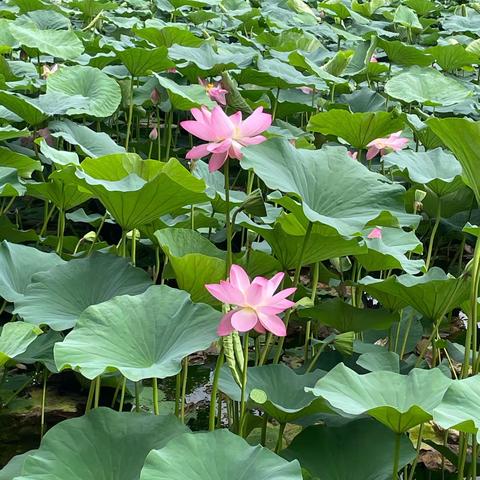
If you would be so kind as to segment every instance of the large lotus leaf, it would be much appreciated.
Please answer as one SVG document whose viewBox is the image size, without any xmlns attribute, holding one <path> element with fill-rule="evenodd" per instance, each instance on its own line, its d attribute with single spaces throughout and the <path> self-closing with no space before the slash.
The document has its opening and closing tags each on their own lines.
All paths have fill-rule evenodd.
<svg viewBox="0 0 480 480">
<path fill-rule="evenodd" d="M 54 349 L 56 365 L 59 370 L 70 368 L 80 372 L 86 377 L 92 379 L 106 372 L 118 370 L 130 380 L 137 381 L 147 378 L 167 378 L 180 372 L 183 358 L 198 351 L 207 349 L 217 337 L 216 330 L 222 314 L 206 304 L 194 304 L 186 292 L 163 285 L 150 287 L 145 293 L 135 296 L 125 295 L 89 308 L 81 315 L 74 330 L 67 335 L 64 342 L 56 344 Z"/>
<path fill-rule="evenodd" d="M 20 24 L 16 22 L 9 23 L 9 30 L 13 37 L 22 45 L 28 47 L 37 49 L 41 52 L 60 58 L 67 60 L 75 59 L 84 52 L 84 48 L 82 43 L 73 30 L 65 30 L 43 29 L 39 28 L 33 21 Z"/>
<path fill-rule="evenodd" d="M 32 134 L 26 129 L 20 130 L 15 128 L 11 126 L 2 126 L 4 127 L 0 127 L 0 141 L 10 140 L 13 139 L 30 136 Z"/>
<path fill-rule="evenodd" d="M 461 44 L 455 44 L 453 45 L 438 45 L 427 49 L 427 52 L 432 55 L 443 70 L 451 71 L 467 66 L 478 63 L 478 56 L 469 52 Z"/>
<path fill-rule="evenodd" d="M 148 26 L 148 19 L 146 23 L 146 28 L 135 29 L 135 34 L 139 37 L 144 39 L 158 47 L 170 47 L 175 44 L 196 47 L 201 45 L 204 41 L 203 39 L 196 36 L 191 32 L 185 28 L 180 28 L 177 26 Z"/>
<path fill-rule="evenodd" d="M 10 302 L 15 302 L 23 298 L 25 290 L 31 282 L 33 275 L 39 272 L 46 271 L 57 265 L 65 263 L 59 256 L 54 253 L 46 253 L 35 248 L 4 241 L 0 243 L 0 296 Z"/>
<path fill-rule="evenodd" d="M 94 158 L 110 154 L 126 152 L 124 148 L 118 145 L 104 132 L 96 132 L 84 125 L 80 125 L 70 120 L 66 119 L 62 121 L 54 121 L 49 123 L 49 128 L 54 137 L 60 137 L 72 145 L 76 145 L 87 155 Z"/>
<path fill-rule="evenodd" d="M 463 184 L 460 178 L 462 174 L 462 167 L 455 157 L 439 148 L 423 152 L 415 152 L 411 150 L 405 150 L 388 154 L 382 158 L 385 166 L 389 167 L 396 166 L 402 171 L 406 172 L 410 180 L 415 183 L 425 185 L 438 196 L 442 196 L 456 190 Z"/>
<path fill-rule="evenodd" d="M 320 40 L 313 35 L 307 32 L 294 29 L 289 29 L 291 30 L 282 31 L 278 34 L 275 34 L 265 31 L 256 36 L 256 40 L 263 44 L 268 46 L 278 51 L 286 52 L 290 52 L 299 50 L 303 52 L 312 52 L 317 50 L 323 46 Z"/>
<path fill-rule="evenodd" d="M 180 110 L 188 110 L 197 107 L 205 106 L 211 108 L 218 105 L 209 98 L 204 87 L 200 85 L 181 85 L 166 77 L 154 73 L 160 85 L 167 90 L 171 102 L 174 107 Z"/>
<path fill-rule="evenodd" d="M 179 288 L 190 293 L 193 301 L 217 304 L 211 295 L 205 288 L 205 284 L 216 283 L 225 278 L 226 270 L 225 252 L 220 250 L 201 234 L 191 229 L 175 228 L 166 228 L 155 232 L 155 236 L 168 258 L 174 272 Z"/>
<path fill-rule="evenodd" d="M 407 273 L 414 274 L 419 273 L 425 266 L 424 261 L 420 259 L 419 260 L 411 259 L 407 256 L 407 252 L 413 252 L 421 255 L 423 249 L 423 245 L 412 230 L 407 232 L 401 229 L 387 227 L 382 229 L 382 234 L 381 238 L 367 238 L 365 241 L 368 248 L 368 253 L 364 254 L 362 253 L 357 255 L 357 259 L 362 266 L 368 271 L 376 271 L 394 269 L 402 269 Z"/>
<path fill-rule="evenodd" d="M 343 139 L 356 148 L 365 148 L 372 140 L 387 136 L 388 134 L 402 130 L 404 123 L 403 119 L 397 116 L 393 113 L 385 112 L 362 112 L 352 113 L 346 110 L 334 109 L 326 112 L 322 112 L 312 116 L 307 127 L 310 131 L 319 132 L 325 135 L 334 135 Z"/>
<path fill-rule="evenodd" d="M 40 162 L 27 156 L 20 153 L 15 152 L 7 148 L 0 147 L 0 166 L 16 169 L 20 177 L 25 178 L 30 178 L 34 171 L 41 171 L 42 169 Z"/>
<path fill-rule="evenodd" d="M 442 28 L 448 32 L 467 32 L 476 34 L 480 33 L 480 15 L 472 12 L 469 16 L 453 15 L 448 15 L 444 18 Z"/>
<path fill-rule="evenodd" d="M 0 480 L 13 480 L 21 475 L 24 463 L 27 457 L 37 450 L 31 450 L 21 454 L 17 455 L 10 460 L 0 471 Z"/>
<path fill-rule="evenodd" d="M 48 118 L 48 114 L 46 113 L 35 104 L 34 100 L 20 94 L 6 91 L 0 91 L 0 105 L 6 108 L 28 123 L 33 126 L 39 125 Z"/>
<path fill-rule="evenodd" d="M 278 218 L 273 226 L 267 225 L 260 225 L 253 222 L 243 223 L 246 227 L 262 236 L 267 241 L 275 255 L 282 265 L 284 270 L 294 268 L 298 265 L 300 252 L 304 242 L 308 221 L 303 215 L 290 214 L 283 214 Z M 333 230 L 319 224 L 314 224 L 303 253 L 303 263 L 308 264 L 342 256 L 366 253 L 366 245 L 359 243 L 361 238 L 346 238 L 339 235 Z"/>
<path fill-rule="evenodd" d="M 334 228 L 342 235 L 357 235 L 370 222 L 377 225 L 381 222 L 396 223 L 396 218 L 401 226 L 418 223 L 418 217 L 405 213 L 403 201 L 405 190 L 400 185 L 391 183 L 384 177 L 368 170 L 365 166 L 349 157 L 343 147 L 329 147 L 318 150 L 297 149 L 286 140 L 280 139 L 271 139 L 261 144 L 244 149 L 244 156 L 240 165 L 246 169 L 252 168 L 269 188 L 292 194 L 301 199 L 304 214 L 311 222 L 319 222 Z"/>
<path fill-rule="evenodd" d="M 59 166 L 76 165 L 80 164 L 78 154 L 75 152 L 66 151 L 62 150 L 58 150 L 52 147 L 42 138 L 40 145 L 40 150 L 41 154 L 45 157 L 46 162 L 50 161 L 52 163 Z"/>
<path fill-rule="evenodd" d="M 314 413 L 330 411 L 323 399 L 316 398 L 311 392 L 306 392 L 304 387 L 313 387 L 325 373 L 319 370 L 305 374 L 298 374 L 285 364 L 272 364 L 248 368 L 246 395 L 255 407 L 264 411 L 281 423 L 291 422 L 297 419 Z M 219 389 L 234 401 L 241 401 L 241 390 L 230 373 L 230 369 L 224 367 L 220 372 Z"/>
<path fill-rule="evenodd" d="M 391 477 L 393 466 L 393 453 L 395 449 L 396 435 L 373 419 L 366 418 L 353 421 L 341 426 L 324 426 L 316 425 L 308 427 L 295 437 L 289 447 L 281 452 L 282 456 L 289 460 L 297 459 L 306 470 L 315 478 L 326 480 L 385 480 Z M 415 451 L 407 436 L 401 436 L 399 467 L 400 469 L 415 459 Z"/>
<path fill-rule="evenodd" d="M 452 381 L 452 382 L 441 402 L 434 411 L 434 421 L 441 427 L 445 429 L 453 429 L 476 435 L 480 441 L 480 435 L 479 431 L 480 425 L 480 377 L 476 375 L 465 379 Z"/>
<path fill-rule="evenodd" d="M 402 306 L 410 305 L 427 318 L 433 321 L 439 321 L 442 316 L 461 304 L 468 296 L 469 282 L 466 276 L 456 278 L 437 267 L 433 267 L 428 272 L 421 276 L 406 274 L 398 276 L 391 276 L 384 280 L 377 279 L 369 276 L 363 278 L 359 282 L 363 289 L 378 299 L 381 303 L 388 304 L 388 297 L 395 297 Z"/>
<path fill-rule="evenodd" d="M 153 48 L 155 49 L 137 48 L 133 48 L 128 48 L 116 54 L 128 70 L 133 77 L 143 76 L 148 75 L 152 72 L 159 72 L 176 66 L 168 57 L 168 49 L 165 47 Z"/>
<path fill-rule="evenodd" d="M 303 480 L 300 465 L 297 461 L 288 462 L 267 449 L 259 445 L 252 447 L 244 439 L 226 430 L 222 429 L 207 433 L 185 434 L 169 442 L 167 446 L 159 450 L 154 450 L 148 455 L 141 473 L 140 480 L 212 480 L 239 480 L 243 479 L 268 480 Z"/>
<path fill-rule="evenodd" d="M 389 41 L 381 39 L 378 42 L 378 46 L 384 50 L 391 62 L 401 65 L 410 66 L 416 65 L 424 67 L 430 66 L 433 63 L 434 59 L 431 55 L 411 45 L 408 45 L 396 40 L 394 41 Z"/>
<path fill-rule="evenodd" d="M 38 327 L 29 323 L 19 321 L 17 322 L 10 322 L 5 324 L 0 331 L 0 366 L 2 366 L 10 359 L 25 352 L 28 346 L 36 339 L 38 335 L 42 333 L 42 330 Z"/>
<path fill-rule="evenodd" d="M 292 66 L 275 58 L 271 59 L 264 59 L 260 57 L 257 63 L 257 68 L 250 67 L 242 70 L 237 76 L 237 80 L 242 84 L 249 83 L 265 87 L 285 88 L 308 86 L 314 87 L 319 91 L 325 89 L 326 85 L 324 81 L 319 78 L 312 76 L 306 76 L 301 73 Z"/>
<path fill-rule="evenodd" d="M 103 203 L 109 212 L 124 230 L 132 230 L 153 221 L 166 214 L 186 205 L 200 203 L 207 200 L 205 193 L 205 183 L 195 177 L 175 159 L 171 159 L 167 163 L 159 162 L 155 160 L 142 160 L 137 154 L 118 154 L 105 156 L 95 159 L 89 158 L 83 161 L 77 175 L 81 184 Z"/>
<path fill-rule="evenodd" d="M 341 332 L 360 332 L 373 329 L 378 330 L 388 329 L 393 323 L 399 320 L 398 315 L 382 309 L 365 309 L 353 307 L 339 298 L 323 302 L 314 307 L 299 310 L 299 316 L 303 318 L 311 318 L 336 329 Z"/>
<path fill-rule="evenodd" d="M 473 191 L 478 202 L 480 202 L 480 171 L 478 163 L 478 153 L 480 150 L 480 122 L 473 122 L 466 119 L 455 118 L 439 119 L 435 118 L 428 121 L 428 125 L 432 130 L 453 153 L 461 164 L 463 169 L 463 177 L 465 182 Z"/>
<path fill-rule="evenodd" d="M 47 271 L 36 274 L 32 277 L 32 282 L 27 288 L 23 297 L 15 303 L 15 313 L 31 323 L 39 325 L 45 324 L 56 330 L 63 330 L 73 327 L 81 313 L 88 307 L 111 299 L 116 296 L 129 294 L 134 295 L 142 293 L 151 285 L 151 281 L 147 273 L 130 265 L 125 259 L 113 255 L 96 253 L 89 257 L 81 259 L 76 259 L 56 266 Z"/>
<path fill-rule="evenodd" d="M 140 414 L 122 413 L 103 407 L 98 408 L 83 416 L 61 422 L 48 431 L 42 440 L 40 448 L 26 458 L 21 475 L 14 479 L 19 480 L 38 480 L 42 479 L 57 480 L 138 480 L 147 454 L 153 449 L 162 448 L 177 436 L 189 431 L 173 415 L 163 415 L 157 416 Z"/>
<path fill-rule="evenodd" d="M 439 369 L 424 370 L 420 369 L 412 369 L 408 375 L 402 375 L 394 372 L 378 371 L 361 375 L 350 369 L 342 363 L 332 369 L 329 373 L 319 380 L 313 389 L 309 389 L 316 395 L 322 397 L 330 403 L 332 407 L 340 410 L 349 415 L 357 415 L 368 414 L 395 432 L 402 433 L 424 422 L 431 420 L 434 409 L 438 406 L 451 382 Z"/>
<path fill-rule="evenodd" d="M 414 11 L 404 5 L 399 5 L 395 11 L 394 15 L 393 22 L 401 25 L 408 28 L 413 28 L 423 30 L 423 27 L 418 18 L 418 17 Z"/>
<path fill-rule="evenodd" d="M 42 364 L 51 372 L 58 373 L 54 360 L 53 350 L 55 343 L 63 341 L 63 335 L 59 332 L 52 330 L 48 330 L 47 332 L 37 337 L 27 348 L 23 353 L 15 356 L 15 361 L 22 364 L 34 364 L 38 362 Z"/>
<path fill-rule="evenodd" d="M 430 106 L 450 106 L 461 102 L 473 94 L 473 93 L 457 81 L 444 75 L 433 68 L 422 68 L 418 66 L 414 66 L 409 69 L 402 72 L 388 80 L 385 85 L 385 91 L 389 96 L 408 103 L 415 102 Z"/>
<path fill-rule="evenodd" d="M 93 196 L 89 191 L 86 191 L 78 185 L 78 181 L 75 176 L 75 166 L 68 166 L 61 170 L 56 170 L 51 173 L 47 182 L 29 183 L 27 186 L 28 195 L 50 201 L 59 209 L 63 211 L 69 210 L 83 203 Z"/>
<path fill-rule="evenodd" d="M 77 65 L 70 67 L 61 67 L 59 71 L 49 76 L 47 80 L 47 94 L 54 97 L 58 95 L 66 95 L 70 97 L 79 98 L 80 101 L 77 108 L 74 104 L 64 112 L 69 115 L 84 114 L 90 115 L 96 117 L 107 117 L 112 115 L 117 109 L 121 100 L 121 93 L 120 88 L 117 82 L 109 77 L 99 69 L 88 66 Z"/>
</svg>

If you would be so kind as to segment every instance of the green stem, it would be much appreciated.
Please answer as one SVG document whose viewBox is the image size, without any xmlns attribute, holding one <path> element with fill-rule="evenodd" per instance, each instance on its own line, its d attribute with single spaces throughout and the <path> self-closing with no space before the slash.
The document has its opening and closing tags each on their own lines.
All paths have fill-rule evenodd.
<svg viewBox="0 0 480 480">
<path fill-rule="evenodd" d="M 56 250 L 57 254 L 61 255 L 61 254 L 63 250 L 64 237 L 65 225 L 65 215 L 63 210 L 59 208 L 58 225 L 58 238 Z"/>
<path fill-rule="evenodd" d="M 459 454 L 458 456 L 459 460 L 457 474 L 457 480 L 464 480 L 464 475 L 465 465 L 467 457 L 467 449 L 468 447 L 467 434 L 463 433 L 460 434 L 459 449 Z"/>
<path fill-rule="evenodd" d="M 279 95 L 280 91 L 280 88 L 277 88 L 276 94 L 274 102 L 274 104 L 272 112 L 272 121 L 275 120 L 278 104 Z"/>
<path fill-rule="evenodd" d="M 260 366 L 264 364 L 266 360 L 268 353 L 270 350 L 270 346 L 273 338 L 273 334 L 269 332 L 266 337 L 265 344 L 260 357 L 258 365 Z"/>
<path fill-rule="evenodd" d="M 184 422 L 185 424 L 185 403 L 186 391 L 188 375 L 188 364 L 189 360 L 187 355 L 183 361 L 183 367 L 182 388 L 181 393 L 180 414 L 180 418 L 183 424 Z"/>
<path fill-rule="evenodd" d="M 321 354 L 330 343 L 325 341 L 319 348 L 318 350 L 312 359 L 308 367 L 305 372 L 306 373 L 310 373 L 313 369 L 318 361 L 319 358 Z"/>
<path fill-rule="evenodd" d="M 309 221 L 299 254 L 299 258 L 297 266 L 295 272 L 293 282 L 293 286 L 294 288 L 298 287 L 299 281 L 305 253 L 306 247 L 308 243 L 313 227 L 313 223 Z M 274 363 L 276 364 L 279 362 L 283 349 L 285 337 L 280 337 L 276 352 L 274 359 Z M 289 323 L 290 317 L 293 310 L 291 307 L 286 313 L 284 321 L 287 329 Z"/>
<path fill-rule="evenodd" d="M 98 408 L 99 406 L 100 393 L 101 385 L 101 377 L 100 375 L 96 377 L 95 384 L 95 393 L 94 404 L 94 408 Z"/>
<path fill-rule="evenodd" d="M 157 147 L 158 149 L 157 156 L 158 160 L 161 161 L 161 132 L 160 115 L 160 111 L 158 105 L 156 107 L 157 131 L 158 131 L 157 143 Z"/>
<path fill-rule="evenodd" d="M 136 238 L 137 236 L 136 229 L 133 229 L 132 232 L 131 247 L 131 251 L 132 265 L 135 266 L 136 266 Z"/>
<path fill-rule="evenodd" d="M 92 252 L 97 241 L 98 241 L 100 233 L 103 227 L 106 220 L 107 214 L 107 212 L 106 211 L 102 218 L 99 226 L 95 233 L 95 237 L 91 244 L 91 245 L 88 251 L 88 255 L 91 255 Z"/>
<path fill-rule="evenodd" d="M 261 436 L 261 438 L 260 442 L 262 446 L 265 446 L 266 444 L 267 431 L 268 423 L 268 415 L 265 411 L 264 413 L 262 425 Z"/>
<path fill-rule="evenodd" d="M 95 388 L 95 379 L 92 379 L 90 383 L 89 391 L 87 399 L 85 413 L 88 413 L 91 409 Z"/>
<path fill-rule="evenodd" d="M 216 364 L 213 378 L 211 395 L 210 399 L 209 414 L 209 431 L 213 431 L 215 428 L 215 418 L 216 398 L 218 390 L 218 385 L 220 373 L 222 367 L 224 362 L 224 355 L 223 346 L 222 344 L 217 360 Z"/>
<path fill-rule="evenodd" d="M 140 385 L 138 381 L 136 382 L 135 383 L 135 410 L 137 413 L 140 412 Z"/>
<path fill-rule="evenodd" d="M 55 205 L 51 205 L 53 206 L 48 210 L 48 201 L 45 201 L 46 208 L 47 212 L 45 216 L 44 214 L 44 219 L 42 227 L 39 234 L 39 237 L 43 237 L 43 236 L 47 230 L 49 221 L 56 208 Z"/>
<path fill-rule="evenodd" d="M 279 426 L 279 428 L 276 446 L 275 449 L 275 453 L 277 453 L 278 454 L 281 449 L 283 445 L 283 435 L 285 428 L 286 424 L 285 423 L 281 423 Z"/>
<path fill-rule="evenodd" d="M 315 263 L 313 268 L 312 283 L 312 287 L 311 300 L 314 305 L 315 303 L 316 295 L 317 291 L 319 276 L 319 270 L 320 262 Z M 311 324 L 311 320 L 307 320 L 305 335 L 304 354 L 304 365 L 308 360 L 310 346 Z"/>
<path fill-rule="evenodd" d="M 247 385 L 248 365 L 249 341 L 249 332 L 246 332 L 244 336 L 244 353 L 243 351 L 244 361 L 242 371 L 242 377 L 240 409 L 240 421 L 239 434 L 242 438 L 244 434 L 244 429 L 246 421 L 246 389 Z"/>
<path fill-rule="evenodd" d="M 431 260 L 433 247 L 434 242 L 436 233 L 441 219 L 441 204 L 439 200 L 436 212 L 435 221 L 430 237 L 429 242 L 427 254 L 426 265 L 426 266 L 427 271 L 430 267 Z"/>
<path fill-rule="evenodd" d="M 472 453 L 471 466 L 472 480 L 476 480 L 477 478 L 477 466 L 478 448 L 478 444 L 476 436 L 476 434 L 472 434 Z"/>
<path fill-rule="evenodd" d="M 420 451 L 421 449 L 422 440 L 424 427 L 424 423 L 422 423 L 419 428 L 417 445 L 416 446 L 416 456 L 412 465 L 409 476 L 408 475 L 408 480 L 413 480 L 415 470 L 418 463 Z"/>
<path fill-rule="evenodd" d="M 172 134 L 173 112 L 173 108 L 168 112 L 167 116 L 166 137 L 166 141 L 165 160 L 168 161 L 169 159 L 172 140 Z"/>
<path fill-rule="evenodd" d="M 414 314 L 412 313 L 409 318 L 405 332 L 404 336 L 400 353 L 400 359 L 402 359 L 405 353 L 408 338 L 413 320 L 413 318 Z"/>
<path fill-rule="evenodd" d="M 480 241 L 477 240 L 475 247 L 473 260 L 471 286 L 472 286 L 470 294 L 470 310 L 465 342 L 465 351 L 464 360 L 461 373 L 461 378 L 467 377 L 469 373 L 471 355 L 475 357 L 477 348 L 476 341 L 477 320 L 478 308 L 478 293 L 480 278 Z M 475 358 L 471 362 L 476 373 L 478 370 L 479 365 L 476 365 Z M 472 342 L 473 344 L 473 352 L 472 349 Z"/>
<path fill-rule="evenodd" d="M 394 453 L 393 461 L 393 465 L 392 480 L 398 480 L 398 476 L 399 464 L 400 456 L 401 434 L 399 433 L 396 434 Z"/>
<path fill-rule="evenodd" d="M 227 253 L 226 272 L 226 276 L 228 277 L 231 265 L 232 265 L 232 227 L 230 215 L 230 197 L 229 174 L 229 160 L 228 157 L 224 165 L 225 190 L 226 212 L 225 216 L 226 230 Z"/>
<path fill-rule="evenodd" d="M 43 375 L 42 397 L 41 404 L 41 437 L 43 437 L 45 430 L 45 416 L 46 396 L 47 386 L 48 372 L 47 368 L 44 368 Z"/>
<path fill-rule="evenodd" d="M 154 377 L 152 380 L 152 396 L 154 412 L 155 415 L 159 415 L 159 410 L 158 389 L 158 383 L 157 378 Z"/>
<path fill-rule="evenodd" d="M 182 372 L 180 371 L 176 376 L 175 400 L 175 409 L 174 413 L 177 418 L 179 418 L 180 408 L 180 399 L 182 380 Z"/>
<path fill-rule="evenodd" d="M 134 76 L 132 75 L 130 80 L 129 101 L 129 107 L 127 123 L 127 128 L 125 145 L 125 149 L 128 151 L 131 132 L 131 127 L 133 116 L 133 100 L 134 80 Z"/>
<path fill-rule="evenodd" d="M 123 410 L 124 403 L 126 390 L 126 377 L 124 377 L 122 383 L 121 394 L 120 398 L 119 411 L 122 412 Z"/>
</svg>

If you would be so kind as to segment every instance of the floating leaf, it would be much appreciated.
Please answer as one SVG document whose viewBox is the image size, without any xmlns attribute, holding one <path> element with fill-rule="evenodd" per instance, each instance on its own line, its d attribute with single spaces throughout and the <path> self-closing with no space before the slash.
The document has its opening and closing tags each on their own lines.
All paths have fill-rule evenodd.
<svg viewBox="0 0 480 480">
<path fill-rule="evenodd" d="M 68 334 L 64 341 L 55 345 L 55 361 L 59 370 L 70 368 L 80 372 L 89 379 L 110 371 L 119 370 L 124 376 L 133 381 L 154 377 L 165 378 L 177 374 L 181 369 L 182 359 L 186 356 L 207 348 L 217 337 L 216 330 L 220 320 L 221 313 L 206 305 L 193 303 L 186 292 L 166 286 L 153 286 L 144 293 L 135 296 L 125 295 L 88 308 L 80 317 L 74 330 Z"/>
</svg>

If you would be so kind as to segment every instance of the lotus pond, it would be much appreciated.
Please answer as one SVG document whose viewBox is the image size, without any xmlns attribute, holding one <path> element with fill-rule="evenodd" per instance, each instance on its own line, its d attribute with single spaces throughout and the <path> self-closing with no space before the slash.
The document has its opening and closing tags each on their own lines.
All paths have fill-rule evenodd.
<svg viewBox="0 0 480 480">
<path fill-rule="evenodd" d="M 478 326 L 480 270 L 480 3 L 448 0 L 265 0 L 1 0 L 0 17 L 0 480 L 439 480 L 480 478 L 478 443 L 480 439 L 480 360 Z"/>
</svg>

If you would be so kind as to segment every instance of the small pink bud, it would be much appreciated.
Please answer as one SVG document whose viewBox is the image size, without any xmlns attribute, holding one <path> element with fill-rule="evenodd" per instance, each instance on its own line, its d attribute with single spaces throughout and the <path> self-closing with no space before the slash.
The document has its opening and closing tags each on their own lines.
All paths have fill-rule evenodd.
<svg viewBox="0 0 480 480">
<path fill-rule="evenodd" d="M 356 151 L 347 151 L 347 155 L 352 158 L 352 159 L 357 160 L 358 152 Z"/>
<path fill-rule="evenodd" d="M 380 228 L 376 227 L 368 234 L 367 238 L 370 239 L 381 239 L 382 237 L 382 231 Z"/>
<path fill-rule="evenodd" d="M 157 128 L 154 127 L 150 132 L 149 134 L 149 138 L 151 141 L 155 141 L 158 137 L 158 132 Z"/>
<path fill-rule="evenodd" d="M 150 98 L 153 104 L 153 105 L 157 105 L 160 99 L 160 97 L 159 93 L 156 88 L 154 88 L 151 93 Z"/>
</svg>

